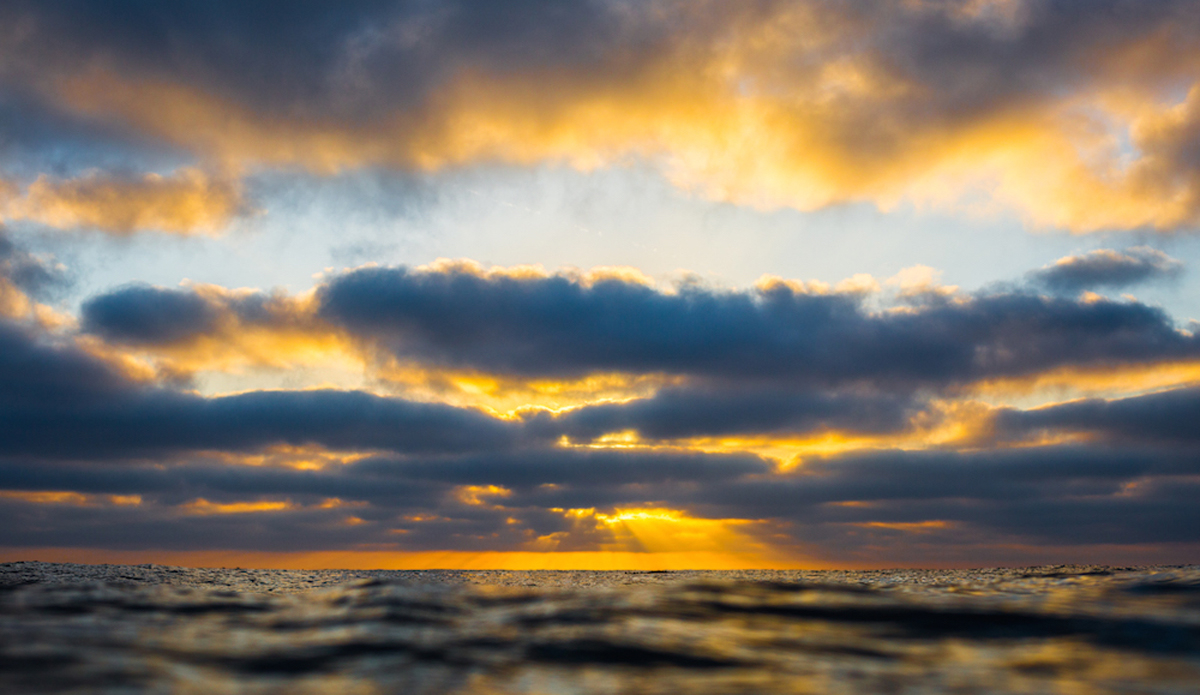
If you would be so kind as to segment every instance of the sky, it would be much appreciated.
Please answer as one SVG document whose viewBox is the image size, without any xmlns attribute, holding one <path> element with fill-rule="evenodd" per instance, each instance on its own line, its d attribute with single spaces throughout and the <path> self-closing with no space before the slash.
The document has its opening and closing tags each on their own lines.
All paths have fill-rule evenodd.
<svg viewBox="0 0 1200 695">
<path fill-rule="evenodd" d="M 658 569 L 952 567 L 1073 563 L 1192 563 L 1200 552 L 1200 8 L 1194 0 L 447 0 L 443 1 L 6 0 L 0 12 L 0 559 L 292 568 Z"/>
</svg>

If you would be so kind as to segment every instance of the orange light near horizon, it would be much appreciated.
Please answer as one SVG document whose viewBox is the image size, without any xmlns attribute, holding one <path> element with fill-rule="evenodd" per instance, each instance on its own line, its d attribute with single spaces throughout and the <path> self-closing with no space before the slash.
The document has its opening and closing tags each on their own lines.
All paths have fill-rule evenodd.
<svg viewBox="0 0 1200 695">
<path fill-rule="evenodd" d="M 573 509 L 560 511 L 564 516 L 572 519 L 577 528 L 581 525 L 598 524 L 598 529 L 610 533 L 610 539 L 604 543 L 604 551 L 620 553 L 633 552 L 651 554 L 700 554 L 725 567 L 798 565 L 797 558 L 786 557 L 780 550 L 764 542 L 749 532 L 753 526 L 764 522 L 744 519 L 708 519 L 689 516 L 685 511 L 665 508 L 618 508 L 609 513 L 598 512 L 593 509 Z"/>
<path fill-rule="evenodd" d="M 89 548 L 16 548 L 0 547 L 0 562 L 32 561 L 95 564 L 153 564 L 189 567 L 314 570 L 582 570 L 638 570 L 824 569 L 832 565 L 807 561 L 770 560 L 759 558 L 756 562 L 745 557 L 716 552 L 692 551 L 650 553 L 623 551 L 581 551 L 559 552 L 505 551 L 468 552 L 464 551 L 399 551 L 363 550 L 296 552 L 125 550 Z"/>
</svg>

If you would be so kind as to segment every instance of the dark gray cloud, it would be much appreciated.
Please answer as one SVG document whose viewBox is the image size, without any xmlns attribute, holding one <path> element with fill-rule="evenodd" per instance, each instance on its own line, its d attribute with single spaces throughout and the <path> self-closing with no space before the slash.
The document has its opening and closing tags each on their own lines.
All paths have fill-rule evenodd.
<svg viewBox="0 0 1200 695">
<path fill-rule="evenodd" d="M 0 25 L 5 26 L 9 75 L 22 76 L 103 63 L 127 75 L 179 81 L 231 98 L 264 113 L 305 118 L 335 117 L 364 121 L 403 108 L 417 107 L 431 89 L 462 68 L 485 68 L 502 72 L 543 68 L 570 69 L 601 75 L 633 60 L 638 47 L 650 53 L 667 41 L 667 22 L 636 6 L 593 0 L 521 0 L 500 5 L 480 0 L 457 0 L 436 3 L 400 0 L 354 0 L 338 3 L 183 1 L 167 5 L 137 0 L 28 2 L 16 0 L 0 10 Z"/>
<path fill-rule="evenodd" d="M 1200 339 L 1179 330 L 1163 310 L 1135 302 L 1085 301 L 1016 291 L 985 291 L 950 302 L 930 296 L 903 311 L 871 311 L 858 294 L 807 294 L 781 284 L 748 291 L 685 286 L 672 293 L 616 278 L 587 283 L 574 277 L 481 275 L 460 268 L 440 271 L 368 267 L 338 275 L 318 288 L 315 313 L 285 298 L 259 294 L 240 296 L 133 285 L 85 302 L 82 327 L 117 343 L 152 347 L 206 336 L 220 317 L 231 325 L 322 332 L 339 330 L 362 343 L 365 351 L 431 366 L 530 377 L 576 377 L 598 372 L 665 373 L 707 379 L 711 416 L 731 423 L 751 419 L 749 401 L 757 401 L 753 417 L 764 423 L 821 419 L 843 413 L 867 430 L 894 426 L 904 404 L 884 399 L 867 408 L 867 395 L 821 396 L 818 391 L 868 385 L 861 393 L 943 387 L 990 377 L 1026 375 L 1057 367 L 1149 363 L 1200 355 Z M 674 398 L 675 410 L 688 405 L 668 389 L 654 403 L 639 404 L 646 427 L 685 433 L 687 425 L 666 423 L 665 400 Z M 572 425 L 586 429 L 585 418 L 617 417 L 614 407 L 573 415 Z M 716 414 L 741 409 L 740 421 Z M 737 396 L 739 388 L 758 395 Z"/>
<path fill-rule="evenodd" d="M 1193 426 L 1200 399 L 1195 388 L 1110 402 L 1085 401 L 1023 412 L 1001 411 L 996 418 L 999 436 L 1024 436 L 1039 429 L 1099 433 L 1111 444 L 970 451 L 890 451 L 807 459 L 786 474 L 751 454 L 551 448 L 557 434 L 586 435 L 626 426 L 653 437 L 754 429 L 758 417 L 774 428 L 810 427 L 832 421 L 887 428 L 909 407 L 904 399 L 881 399 L 878 412 L 855 413 L 854 393 L 787 397 L 785 388 L 763 392 L 766 410 L 756 409 L 749 391 L 680 387 L 642 401 L 589 407 L 532 423 L 504 422 L 473 411 L 387 399 L 354 392 L 260 392 L 210 399 L 137 384 L 68 344 L 56 346 L 23 327 L 0 325 L 0 489 L 11 491 L 66 490 L 99 497 L 87 504 L 48 504 L 8 497 L 0 500 L 8 544 L 126 548 L 322 550 L 367 544 L 408 549 L 512 550 L 539 536 L 561 534 L 565 548 L 587 549 L 604 540 L 603 529 L 581 526 L 554 509 L 668 507 L 704 517 L 762 519 L 776 526 L 776 541 L 874 563 L 932 558 L 925 543 L 968 558 L 979 545 L 1195 544 L 1193 482 L 1200 471 Z M 253 451 L 275 443 L 401 452 L 315 470 L 229 464 L 203 453 Z M 185 506 L 201 498 L 215 505 L 277 501 L 289 507 L 259 514 L 211 513 Z M 107 503 L 104 495 L 139 495 L 142 505 Z M 466 485 L 484 489 L 478 505 L 456 492 Z M 321 506 L 328 497 L 343 505 Z"/>
<path fill-rule="evenodd" d="M 188 154 L 151 142 L 129 124 L 96 121 L 58 108 L 26 89 L 0 90 L 0 176 L 27 184 L 42 174 L 61 179 L 82 176 L 95 169 L 132 174 L 148 170 L 170 170 L 192 161 Z"/>
<path fill-rule="evenodd" d="M 1198 543 L 1193 510 L 1200 464 L 1194 451 L 1171 452 L 1135 447 L 1048 446 L 1007 451 L 935 452 L 888 451 L 813 459 L 786 474 L 767 474 L 763 463 L 747 456 L 637 451 L 545 450 L 530 457 L 465 455 L 419 459 L 375 459 L 314 472 L 274 467 L 234 467 L 200 463 L 172 467 L 0 461 L 0 488 L 11 490 L 71 489 L 94 495 L 141 495 L 143 505 L 48 506 L 14 499 L 0 499 L 0 511 L 9 545 L 102 546 L 120 548 L 326 550 L 377 542 L 404 549 L 508 550 L 521 548 L 532 536 L 570 531 L 582 548 L 604 536 L 577 526 L 558 509 L 657 506 L 687 510 L 700 517 L 760 519 L 772 524 L 780 540 L 843 558 L 938 562 L 923 545 L 930 542 L 945 554 L 986 559 L 989 544 L 1012 547 Z M 256 514 L 198 514 L 185 506 L 200 497 L 215 505 L 254 501 L 290 501 L 291 508 Z M 511 493 L 483 492 L 482 504 L 471 504 L 456 492 L 466 485 L 506 487 Z M 351 527 L 339 522 L 348 515 L 363 521 Z M 341 499 L 341 506 L 320 506 L 329 497 Z"/>
<path fill-rule="evenodd" d="M 229 465 L 193 454 L 170 466 L 121 460 L 100 467 L 85 461 L 43 462 L 36 458 L 6 455 L 0 458 L 0 488 L 23 490 L 69 489 L 85 493 L 158 495 L 176 504 L 199 496 L 214 501 L 229 501 L 254 496 L 298 496 L 313 500 L 325 497 L 367 501 L 380 506 L 428 509 L 440 505 L 439 496 L 459 485 L 500 486 L 533 496 L 555 494 L 553 487 L 574 488 L 585 494 L 608 494 L 619 488 L 627 498 L 638 490 L 657 496 L 676 486 L 681 488 L 767 474 L 774 469 L 770 462 L 750 454 L 713 454 L 685 451 L 642 451 L 544 448 L 519 452 L 432 454 L 398 457 L 375 457 L 318 470 L 304 470 L 272 465 L 257 466 Z"/>
<path fill-rule="evenodd" d="M 0 281 L 6 280 L 22 292 L 38 299 L 46 299 L 56 296 L 69 284 L 70 280 L 64 268 L 49 258 L 42 258 L 30 253 L 12 241 L 7 234 L 4 226 L 0 223 Z"/>
<path fill-rule="evenodd" d="M 1051 446 L 993 451 L 959 452 L 917 452 L 889 451 L 809 460 L 789 476 L 757 480 L 743 480 L 704 488 L 692 500 L 709 515 L 732 515 L 754 508 L 758 516 L 787 519 L 798 525 L 797 536 L 808 540 L 832 533 L 850 545 L 863 541 L 853 539 L 854 531 L 880 524 L 945 523 L 944 542 L 967 543 L 1007 536 L 1014 542 L 1032 544 L 1121 544 L 1167 542 L 1200 543 L 1186 498 L 1175 486 L 1193 491 L 1200 464 L 1195 450 L 1164 451 L 1150 447 Z"/>
<path fill-rule="evenodd" d="M 824 429 L 868 433 L 894 432 L 905 429 L 924 404 L 913 397 L 873 392 L 825 393 L 793 389 L 764 387 L 755 389 L 740 388 L 735 384 L 718 384 L 662 388 L 652 397 L 625 402 L 589 405 L 552 417 L 541 412 L 528 419 L 531 428 L 586 441 L 611 433 L 634 430 L 644 439 L 663 439 L 769 433 L 783 434 L 806 433 Z"/>
<path fill-rule="evenodd" d="M 997 432 L 1003 436 L 1021 437 L 1040 431 L 1093 434 L 1116 442 L 1134 442 L 1146 445 L 1200 445 L 1200 388 L 1188 387 L 1139 396 L 1109 400 L 1099 399 L 1086 399 L 1030 410 L 1005 409 L 996 414 Z"/>
<path fill-rule="evenodd" d="M 449 451 L 510 448 L 519 444 L 520 430 L 481 412 L 436 404 L 426 404 L 345 391 L 263 391 L 208 399 L 169 391 L 152 390 L 88 408 L 59 404 L 49 408 L 24 408 L 7 411 L 0 423 L 1 451 L 12 454 L 38 454 L 47 456 L 101 458 L 116 456 L 163 457 L 179 451 L 204 450 L 247 452 L 277 444 L 314 445 L 340 450 Z"/>
<path fill-rule="evenodd" d="M 86 301 L 81 309 L 81 325 L 84 330 L 116 342 L 153 345 L 169 344 L 196 334 L 205 334 L 213 329 L 218 316 L 217 310 L 201 296 L 189 290 L 173 290 L 138 284 L 126 287 Z"/>
<path fill-rule="evenodd" d="M 1145 3 L 1122 0 L 1082 3 L 1069 0 L 1029 3 L 1009 21 L 1000 10 L 968 19 L 960 3 L 792 2 L 710 3 L 704 12 L 666 2 L 631 3 L 618 0 L 522 0 L 501 5 L 487 1 L 353 0 L 336 4 L 181 0 L 168 5 L 142 0 L 12 0 L 0 12 L 6 37 L 8 75 L 105 63 L 123 73 L 183 81 L 271 112 L 308 116 L 361 109 L 361 116 L 378 115 L 378 107 L 419 103 L 426 92 L 458 69 L 477 68 L 497 73 L 549 71 L 614 82 L 630 79 L 664 53 L 682 50 L 715 51 L 722 37 L 795 9 L 808 9 L 840 30 L 829 53 L 876 50 L 896 73 L 913 77 L 938 90 L 921 95 L 927 115 L 989 111 L 1016 98 L 1048 97 L 1065 86 L 1071 88 L 1112 67 L 1095 58 L 1158 32 L 1162 41 L 1184 47 L 1200 32 L 1200 25 L 1186 0 Z M 1183 70 L 1154 53 L 1146 56 L 1168 82 Z M 807 76 L 813 64 L 797 61 L 786 67 Z"/>
<path fill-rule="evenodd" d="M 1118 289 L 1150 281 L 1176 277 L 1182 272 L 1183 264 L 1160 251 L 1146 247 L 1134 247 L 1121 252 L 1105 249 L 1096 250 L 1080 255 L 1067 257 L 1029 274 L 1030 279 L 1035 284 L 1055 292 L 1073 293 L 1089 289 L 1111 288 Z"/>
<path fill-rule="evenodd" d="M 0 454 L 102 459 L 123 456 L 159 457 L 190 450 L 250 451 L 275 444 L 313 444 L 336 449 L 407 451 L 505 449 L 520 443 L 519 427 L 474 410 L 379 397 L 367 393 L 329 390 L 303 391 L 258 391 L 213 399 L 133 382 L 108 365 L 70 345 L 50 345 L 25 328 L 0 321 Z"/>
<path fill-rule="evenodd" d="M 140 495 L 145 505 L 138 510 L 114 506 L 62 506 L 48 514 L 44 505 L 0 498 L 0 519 L 11 520 L 9 545 L 57 545 L 98 544 L 106 547 L 194 549 L 213 547 L 214 537 L 225 548 L 288 550 L 340 549 L 365 543 L 397 544 L 406 549 L 500 550 L 517 548 L 530 540 L 529 532 L 542 535 L 573 529 L 571 520 L 551 508 L 655 504 L 691 487 L 768 473 L 772 466 L 755 456 L 679 452 L 609 451 L 559 449 L 510 454 L 440 456 L 432 458 L 376 458 L 317 471 L 267 466 L 233 466 L 199 462 L 168 467 L 123 463 L 106 466 L 71 462 L 44 463 L 0 458 L 0 490 L 70 490 L 89 495 Z M 293 508 L 255 515 L 189 513 L 187 506 L 200 498 L 214 505 L 253 501 L 288 501 Z M 475 504 L 455 492 L 465 486 L 499 486 L 512 491 L 504 494 L 487 493 Z M 348 529 L 338 523 L 349 514 L 366 521 Z M 586 529 L 569 542 L 583 546 L 593 538 Z M 342 506 L 319 507 L 329 497 L 341 500 Z M 254 527 L 248 537 L 237 532 L 244 523 Z"/>
<path fill-rule="evenodd" d="M 7 413 L 18 414 L 26 408 L 46 407 L 51 410 L 62 405 L 68 408 L 101 406 L 109 399 L 129 392 L 132 384 L 114 369 L 80 350 L 54 345 L 28 327 L 0 319 L 0 407 Z"/>
<path fill-rule="evenodd" d="M 544 486 L 561 485 L 588 488 L 721 482 L 732 479 L 769 473 L 774 467 L 760 457 L 750 454 L 712 454 L 688 451 L 661 451 L 657 452 L 555 448 L 507 453 L 469 455 L 448 459 L 403 459 L 374 458 L 351 464 L 346 470 L 388 478 L 446 482 L 464 485 L 494 485 L 527 490 Z"/>
<path fill-rule="evenodd" d="M 756 505 L 762 515 L 800 518 L 825 513 L 818 506 L 846 502 L 877 503 L 905 502 L 920 503 L 939 500 L 1007 503 L 1118 494 L 1127 481 L 1195 475 L 1200 469 L 1200 462 L 1191 451 L 1162 451 L 1151 448 L 1064 446 L 983 451 L 887 451 L 809 458 L 789 475 L 706 488 L 697 498 L 725 505 Z M 844 508 L 838 513 L 867 518 L 872 514 L 870 506 Z"/>
<path fill-rule="evenodd" d="M 803 294 L 783 285 L 750 292 L 683 287 L 676 294 L 613 278 L 588 284 L 562 276 L 538 277 L 482 276 L 463 271 L 429 272 L 398 268 L 363 268 L 338 276 L 319 289 L 319 317 L 400 357 L 434 365 L 531 376 L 572 376 L 602 371 L 659 372 L 823 386 L 868 382 L 880 386 L 907 384 L 934 387 L 988 377 L 1023 375 L 1059 366 L 1148 362 L 1198 355 L 1198 338 L 1176 330 L 1170 317 L 1161 310 L 1138 303 L 1084 302 L 1017 292 L 981 293 L 959 302 L 931 302 L 906 312 L 870 313 L 856 294 Z"/>
<path fill-rule="evenodd" d="M 194 288 L 165 288 L 142 284 L 132 284 L 83 301 L 80 314 L 81 329 L 117 344 L 146 348 L 160 348 L 183 344 L 199 338 L 232 341 L 241 332 L 248 329 L 307 331 L 316 334 L 330 331 L 329 327 L 320 325 L 293 299 L 278 293 L 232 291 L 214 287 L 198 290 Z"/>
</svg>

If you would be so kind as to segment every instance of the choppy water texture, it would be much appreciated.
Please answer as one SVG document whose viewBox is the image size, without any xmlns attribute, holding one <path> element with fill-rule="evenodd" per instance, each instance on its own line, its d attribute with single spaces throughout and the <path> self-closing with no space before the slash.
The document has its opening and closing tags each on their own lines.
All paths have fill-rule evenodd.
<svg viewBox="0 0 1200 695">
<path fill-rule="evenodd" d="M 1051 567 L 961 571 L 797 572 L 405 572 L 262 571 L 14 563 L 0 566 L 0 692 L 113 693 L 914 693 L 1200 693 L 1200 567 L 1154 568 Z"/>
</svg>

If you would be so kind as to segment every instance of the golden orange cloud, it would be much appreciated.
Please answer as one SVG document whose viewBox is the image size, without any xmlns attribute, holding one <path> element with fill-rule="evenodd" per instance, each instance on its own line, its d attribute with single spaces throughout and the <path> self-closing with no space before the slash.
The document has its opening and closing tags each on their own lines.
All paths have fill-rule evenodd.
<svg viewBox="0 0 1200 695">
<path fill-rule="evenodd" d="M 1114 398 L 1134 396 L 1155 391 L 1200 385 L 1200 361 L 1181 360 L 1134 365 L 1083 367 L 1068 366 L 1020 377 L 988 379 L 965 386 L 958 397 L 976 399 L 990 405 L 1003 405 L 1025 408 L 1042 406 L 1083 397 Z"/>
<path fill-rule="evenodd" d="M 214 503 L 203 498 L 198 498 L 179 507 L 184 514 L 204 516 L 234 514 L 247 514 L 282 511 L 296 509 L 297 505 L 288 500 L 264 500 L 248 502 Z"/>
<path fill-rule="evenodd" d="M 193 376 L 204 394 L 225 394 L 259 388 L 353 388 L 415 400 L 482 409 L 509 419 L 530 408 L 558 410 L 599 402 L 619 402 L 653 395 L 659 388 L 684 382 L 684 377 L 659 373 L 641 374 L 598 372 L 575 378 L 522 377 L 462 368 L 445 368 L 401 359 L 367 339 L 354 336 L 320 319 L 314 291 L 293 295 L 275 293 L 264 297 L 255 290 L 231 289 L 209 284 L 189 283 L 187 289 L 203 299 L 212 319 L 210 325 L 168 341 L 149 344 L 117 345 L 86 335 L 78 341 L 85 349 L 133 374 L 158 373 L 164 377 Z M 487 268 L 468 260 L 443 260 L 417 269 L 426 272 L 466 272 L 488 277 L 550 277 L 544 268 L 529 266 Z M 633 269 L 600 267 L 587 271 L 566 269 L 557 273 L 585 285 L 612 278 L 649 284 L 653 282 Z M 11 311 L 25 311 L 33 305 L 13 286 Z M 7 307 L 4 280 L 0 277 L 0 311 Z M 242 302 L 252 302 L 254 310 L 243 311 Z M 286 383 L 278 385 L 271 379 L 280 375 Z"/>
<path fill-rule="evenodd" d="M 845 50 L 846 45 L 870 46 L 875 25 L 855 12 L 805 3 L 780 3 L 754 9 L 728 4 L 698 3 L 673 8 L 686 20 L 720 15 L 721 32 L 680 38 L 620 80 L 553 67 L 501 74 L 482 68 L 463 69 L 427 96 L 420 109 L 400 110 L 366 123 L 316 117 L 294 119 L 260 114 L 249 106 L 189 84 L 124 76 L 97 68 L 47 81 L 45 86 L 59 102 L 86 114 L 117 118 L 181 146 L 228 170 L 295 165 L 325 174 L 372 164 L 431 170 L 491 160 L 523 165 L 558 161 L 586 171 L 636 157 L 655 162 L 674 184 L 714 199 L 767 208 L 786 206 L 806 211 L 847 201 L 870 201 L 885 209 L 904 201 L 964 211 L 1015 208 L 1033 224 L 1082 231 L 1138 227 L 1174 229 L 1200 222 L 1200 203 L 1189 164 L 1178 155 L 1200 127 L 1200 86 L 1182 102 L 1167 101 L 1139 76 L 1200 65 L 1200 49 L 1186 51 L 1153 33 L 1106 44 L 1083 84 L 1055 93 L 1038 93 L 971 111 L 936 105 L 947 99 L 927 77 L 892 65 L 886 50 Z M 918 2 L 912 8 L 937 5 L 959 22 L 989 21 L 998 32 L 1021 23 L 1023 3 L 975 0 L 967 5 Z"/>
<path fill-rule="evenodd" d="M 495 485 L 464 485 L 458 487 L 453 491 L 452 496 L 461 503 L 470 506 L 496 507 L 490 501 L 495 498 L 503 498 L 511 496 L 512 491 L 504 487 Z"/>
<path fill-rule="evenodd" d="M 137 506 L 143 503 L 140 495 L 110 495 L 88 494 L 71 491 L 26 491 L 0 490 L 0 498 L 42 505 L 99 506 Z"/>
<path fill-rule="evenodd" d="M 315 471 L 343 466 L 372 456 L 376 453 L 369 451 L 345 451 L 331 450 L 315 444 L 296 445 L 284 444 L 274 444 L 250 453 L 222 451 L 203 451 L 203 457 L 231 466 L 275 467 Z"/>
<path fill-rule="evenodd" d="M 371 387 L 378 392 L 400 395 L 408 399 L 444 403 L 460 407 L 483 409 L 500 417 L 511 418 L 533 409 L 559 411 L 580 406 L 605 402 L 621 402 L 652 396 L 659 388 L 684 383 L 685 377 L 658 373 L 630 374 L 615 372 L 594 373 L 583 377 L 568 379 L 531 378 L 459 369 L 441 369 L 415 363 L 404 364 L 387 356 L 375 354 L 371 373 L 375 380 Z"/>
<path fill-rule="evenodd" d="M 203 299 L 211 312 L 212 324 L 168 342 L 141 345 L 113 345 L 90 337 L 83 341 L 96 353 L 111 353 L 140 364 L 165 376 L 195 375 L 199 373 L 218 373 L 236 376 L 236 388 L 211 388 L 205 390 L 225 393 L 258 387 L 253 378 L 264 373 L 285 373 L 290 385 L 307 380 L 302 387 L 360 387 L 369 357 L 356 342 L 316 317 L 312 292 L 299 295 L 274 294 L 261 298 L 256 291 L 232 289 L 206 284 L 190 284 L 187 288 Z M 254 301 L 253 318 L 242 314 L 235 305 L 244 300 Z"/>
<path fill-rule="evenodd" d="M 74 325 L 74 318 L 47 305 L 34 300 L 7 278 L 0 274 L 0 318 L 14 319 L 20 321 L 25 321 L 36 325 L 47 331 L 52 331 Z"/>
<path fill-rule="evenodd" d="M 915 413 L 903 427 L 895 431 L 876 433 L 822 427 L 809 432 L 769 432 L 659 439 L 644 438 L 635 429 L 611 432 L 587 441 L 573 441 L 565 436 L 557 445 L 577 448 L 647 450 L 725 454 L 750 453 L 775 461 L 780 471 L 786 471 L 810 459 L 887 449 L 917 450 L 934 449 L 972 449 L 983 445 L 994 446 L 992 427 L 995 410 L 991 404 L 968 399 L 934 399 L 922 410 Z M 1018 446 L 1020 442 L 1004 442 L 1005 446 Z"/>
<path fill-rule="evenodd" d="M 27 295 L 6 278 L 0 275 L 0 317 L 13 318 L 23 318 L 32 313 L 34 304 Z"/>
<path fill-rule="evenodd" d="M 194 168 L 184 168 L 168 176 L 151 173 L 138 178 L 119 177 L 95 172 L 75 179 L 55 179 L 44 175 L 34 180 L 20 196 L 12 192 L 0 197 L 0 220 L 28 220 L 60 229 L 91 228 L 122 235 L 145 230 L 152 230 L 185 235 L 196 234 L 216 234 L 224 231 L 235 218 L 247 210 L 240 186 L 236 179 L 214 177 Z"/>
</svg>

